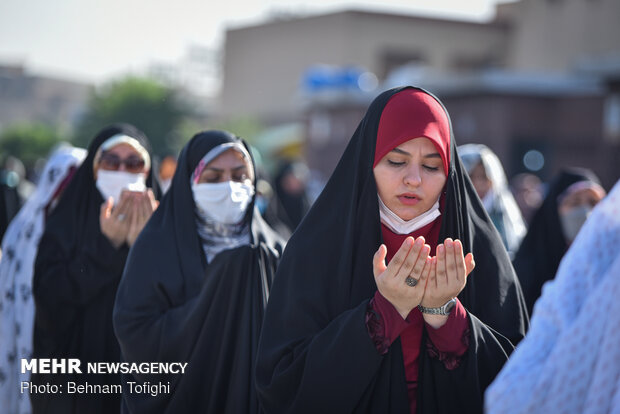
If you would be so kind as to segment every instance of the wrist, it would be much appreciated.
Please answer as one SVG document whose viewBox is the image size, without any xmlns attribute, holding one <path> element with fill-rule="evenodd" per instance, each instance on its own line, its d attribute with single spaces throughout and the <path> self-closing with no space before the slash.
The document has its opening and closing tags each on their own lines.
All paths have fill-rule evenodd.
<svg viewBox="0 0 620 414">
<path fill-rule="evenodd" d="M 436 315 L 423 313 L 423 318 L 426 324 L 427 324 L 432 327 L 432 328 L 437 329 L 445 325 L 448 320 L 449 315 Z"/>
<path fill-rule="evenodd" d="M 420 305 L 418 307 L 420 311 L 424 314 L 433 315 L 439 315 L 444 316 L 449 315 L 453 308 L 455 307 L 457 299 L 453 298 L 439 306 L 432 307 Z"/>
</svg>

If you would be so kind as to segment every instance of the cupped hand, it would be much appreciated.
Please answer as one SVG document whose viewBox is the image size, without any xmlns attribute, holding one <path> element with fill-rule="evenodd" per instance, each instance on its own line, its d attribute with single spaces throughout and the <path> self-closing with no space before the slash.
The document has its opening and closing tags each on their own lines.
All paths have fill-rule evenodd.
<svg viewBox="0 0 620 414">
<path fill-rule="evenodd" d="M 133 210 L 132 218 L 126 240 L 129 246 L 132 246 L 140 233 L 159 204 L 157 200 L 155 200 L 153 193 L 151 189 L 147 189 L 144 193 L 132 193 L 132 212 Z"/>
<path fill-rule="evenodd" d="M 101 206 L 100 213 L 100 227 L 102 232 L 108 239 L 115 248 L 119 248 L 125 241 L 130 228 L 129 224 L 133 219 L 132 199 L 123 194 L 118 205 L 114 208 L 114 202 L 113 197 L 109 197 Z"/>
<path fill-rule="evenodd" d="M 436 252 L 436 256 L 431 259 L 430 273 L 422 301 L 421 302 L 422 306 L 432 308 L 441 307 L 447 302 L 455 297 L 462 291 L 466 284 L 467 277 L 474 268 L 475 264 L 473 254 L 469 252 L 465 257 L 463 254 L 463 247 L 460 240 L 454 240 L 447 238 L 444 243 L 437 246 Z"/>
<path fill-rule="evenodd" d="M 386 267 L 385 260 L 387 253 L 387 247 L 382 244 L 373 257 L 373 271 L 378 290 L 395 308 L 405 320 L 411 310 L 419 305 L 423 297 L 428 278 L 431 271 L 430 247 L 425 242 L 424 238 L 420 237 L 414 241 L 413 237 L 407 237 L 397 252 Z M 408 282 L 407 278 L 414 278 Z"/>
</svg>

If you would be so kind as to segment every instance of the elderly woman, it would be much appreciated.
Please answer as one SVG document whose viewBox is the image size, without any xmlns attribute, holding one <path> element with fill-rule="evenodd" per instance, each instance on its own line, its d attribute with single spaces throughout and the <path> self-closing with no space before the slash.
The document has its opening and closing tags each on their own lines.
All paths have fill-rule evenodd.
<svg viewBox="0 0 620 414">
<path fill-rule="evenodd" d="M 88 155 L 70 182 L 57 206 L 48 219 L 35 262 L 33 293 L 36 307 L 33 350 L 33 358 L 79 358 L 84 369 L 88 362 L 119 362 L 120 352 L 112 327 L 112 307 L 129 249 L 156 207 L 153 191 L 146 186 L 151 186 L 149 145 L 145 136 L 133 126 L 121 124 L 105 128 L 94 138 L 88 149 Z M 121 383 L 119 375 L 81 375 L 32 373 L 32 382 L 36 385 L 55 384 L 62 385 L 63 393 L 30 393 L 34 413 L 112 413 L 120 411 L 120 395 L 99 393 L 80 394 L 67 392 L 67 381 L 73 381 L 77 384 L 112 385 Z"/>
<path fill-rule="evenodd" d="M 123 393 L 123 410 L 133 413 L 259 413 L 259 407 L 254 384 L 254 363 L 264 310 L 277 264 L 284 246 L 280 237 L 271 230 L 254 207 L 256 179 L 254 164 L 247 147 L 242 140 L 225 131 L 207 131 L 196 134 L 181 152 L 171 186 L 158 209 L 131 251 L 119 290 L 114 311 L 114 324 L 124 359 L 129 362 L 154 361 L 187 363 L 183 374 L 166 374 L 150 372 L 133 373 L 124 377 L 126 387 L 163 385 L 155 395 L 144 393 Z"/>
</svg>

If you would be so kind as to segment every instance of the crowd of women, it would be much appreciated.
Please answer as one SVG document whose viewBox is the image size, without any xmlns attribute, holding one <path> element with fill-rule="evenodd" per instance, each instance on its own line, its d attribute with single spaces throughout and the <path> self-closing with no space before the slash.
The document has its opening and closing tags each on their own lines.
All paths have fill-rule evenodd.
<svg viewBox="0 0 620 414">
<path fill-rule="evenodd" d="M 457 146 L 447 110 L 432 93 L 410 86 L 383 91 L 370 105 L 322 192 L 312 205 L 299 196 L 281 196 L 278 208 L 287 207 L 287 216 L 276 216 L 265 201 L 265 181 L 247 143 L 229 131 L 199 131 L 183 148 L 162 193 L 147 136 L 129 124 L 108 125 L 94 137 L 87 151 L 69 147 L 58 148 L 50 157 L 37 189 L 5 231 L 0 262 L 0 401 L 9 413 L 433 413 L 620 412 L 620 353 L 617 346 L 620 320 L 617 298 L 620 293 L 620 185 L 608 195 L 590 170 L 565 169 L 548 186 L 545 199 L 527 223 L 510 191 L 499 159 L 487 146 L 472 144 Z M 90 362 L 187 362 L 183 374 L 135 370 L 118 373 L 23 373 L 19 367 L 21 358 L 78 358 L 84 366 Z M 121 393 L 22 393 L 19 384 L 66 386 L 68 381 L 109 389 L 120 384 Z M 165 384 L 162 392 L 133 392 L 137 385 Z M 297 188 L 292 178 L 285 178 L 275 186 Z M 282 177 L 295 171 L 295 165 L 282 167 Z"/>
</svg>

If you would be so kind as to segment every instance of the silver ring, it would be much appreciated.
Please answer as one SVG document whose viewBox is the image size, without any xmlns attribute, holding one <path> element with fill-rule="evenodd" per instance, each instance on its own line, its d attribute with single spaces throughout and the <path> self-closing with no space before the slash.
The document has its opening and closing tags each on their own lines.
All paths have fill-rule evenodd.
<svg viewBox="0 0 620 414">
<path fill-rule="evenodd" d="M 122 213 L 117 216 L 117 220 L 120 222 L 124 221 L 126 217 L 124 213 L 123 215 Z"/>
<path fill-rule="evenodd" d="M 418 283 L 418 279 L 416 279 L 410 276 L 408 276 L 405 280 L 405 282 L 408 286 L 413 287 L 415 287 Z"/>
</svg>

